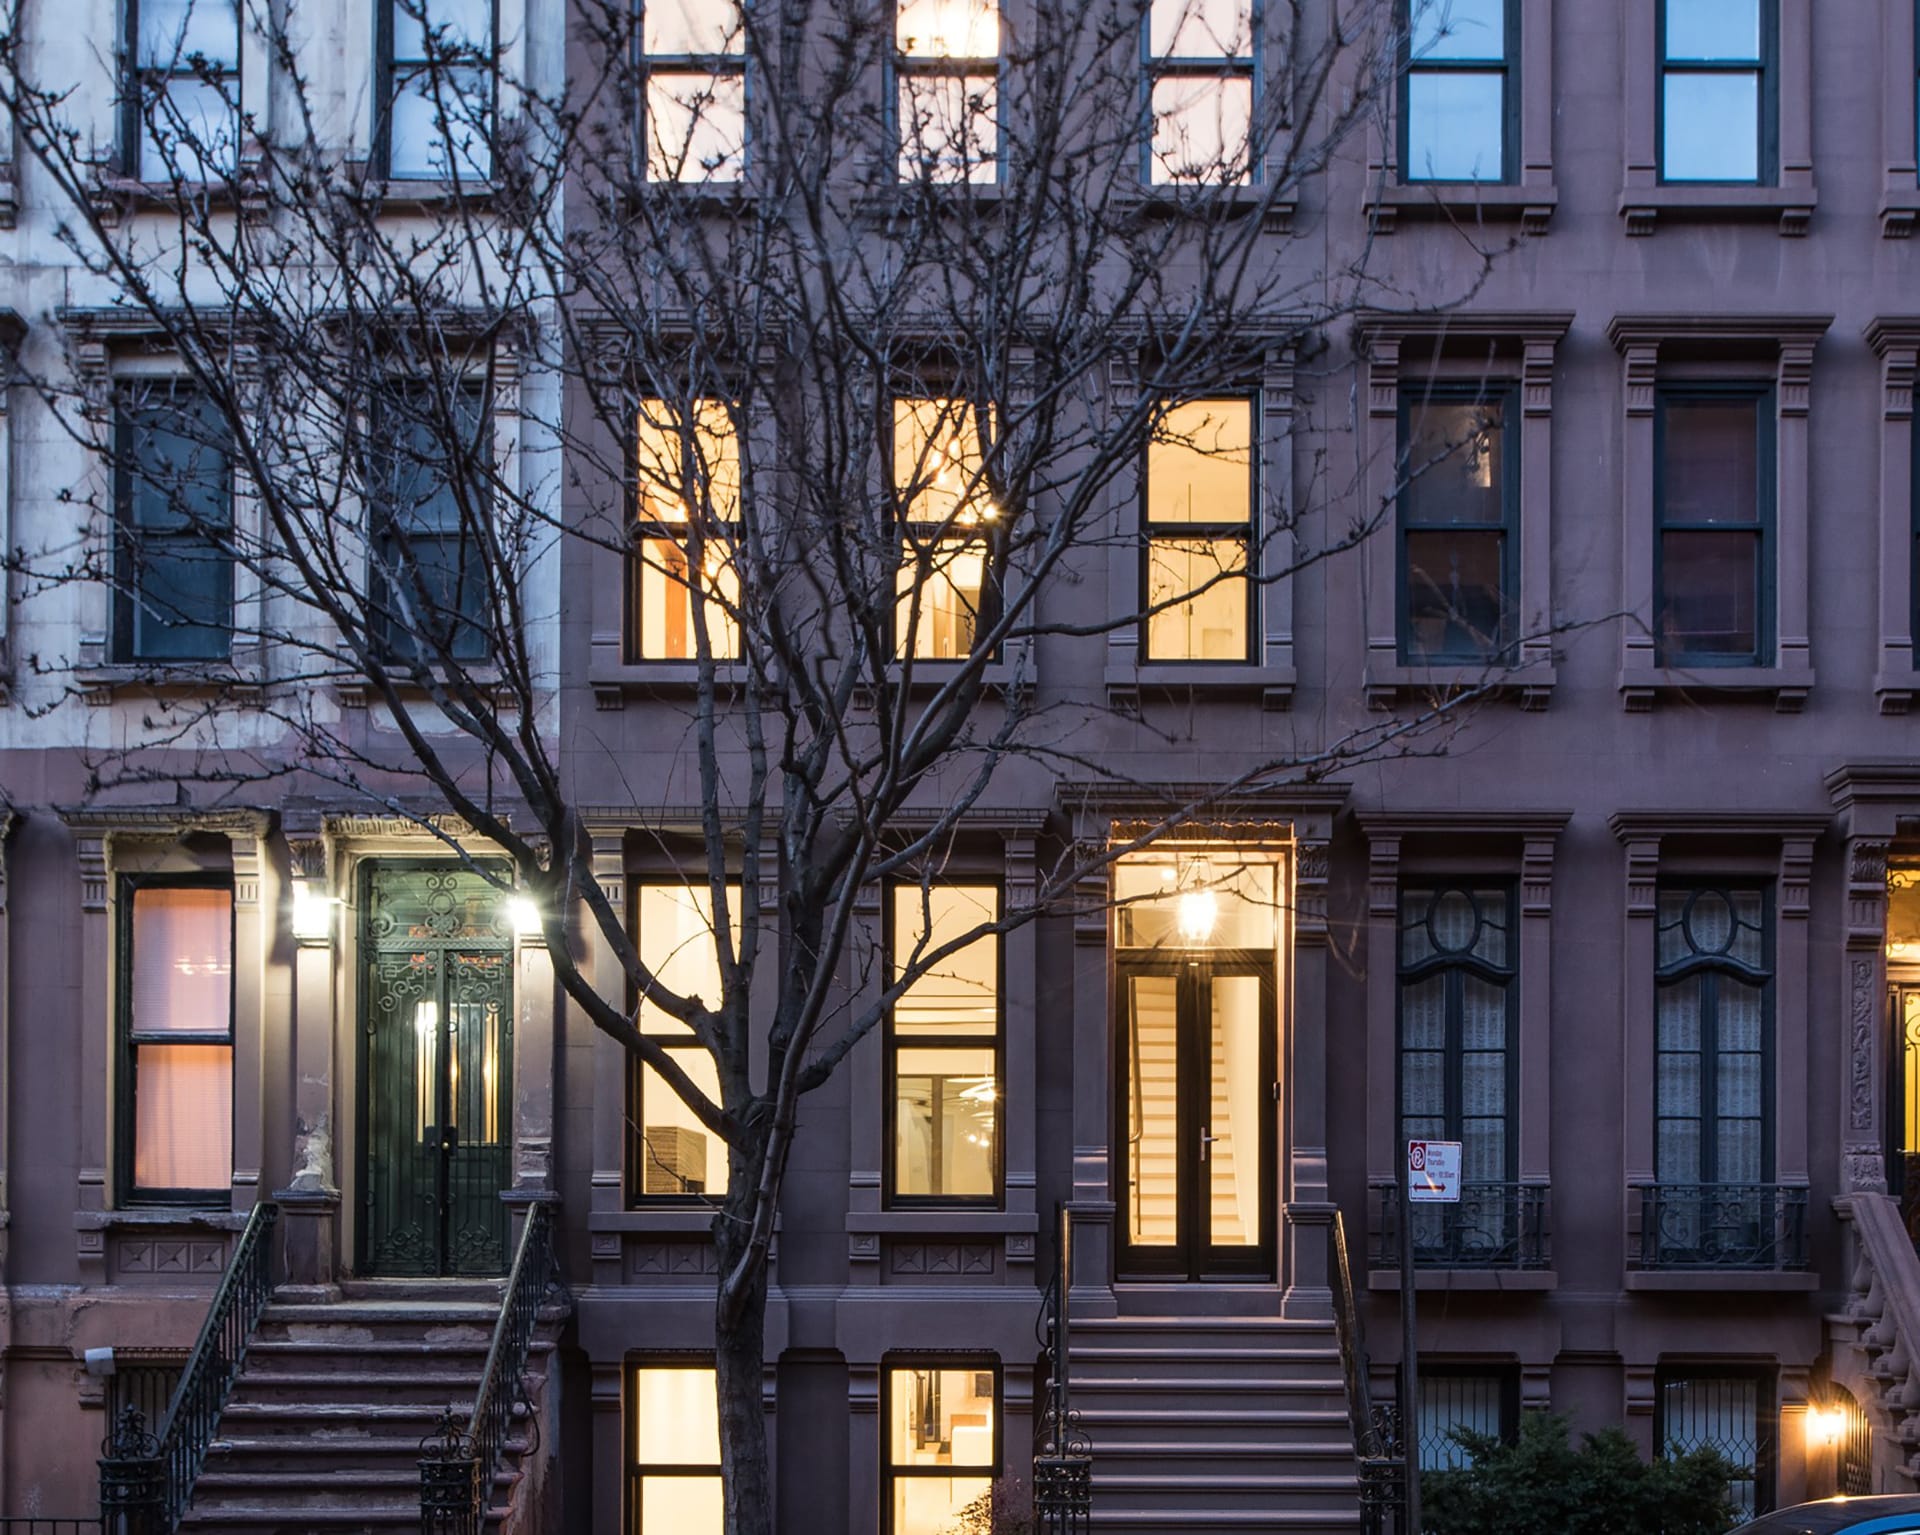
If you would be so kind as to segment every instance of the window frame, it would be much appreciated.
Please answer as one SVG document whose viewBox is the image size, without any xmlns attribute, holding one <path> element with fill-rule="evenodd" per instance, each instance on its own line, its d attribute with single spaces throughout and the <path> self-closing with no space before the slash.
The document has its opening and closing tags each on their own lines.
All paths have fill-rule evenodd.
<svg viewBox="0 0 1920 1535">
<path fill-rule="evenodd" d="M 653 187 L 722 188 L 738 186 L 751 178 L 753 163 L 754 70 L 750 69 L 746 13 L 753 0 L 736 0 L 742 28 L 742 47 L 739 53 L 701 53 L 679 54 L 652 53 L 646 50 L 645 17 L 646 0 L 633 0 L 632 61 L 637 88 L 634 105 L 633 142 L 634 161 L 639 181 Z M 742 98 L 741 133 L 738 174 L 730 177 L 656 178 L 650 172 L 651 117 L 648 108 L 648 90 L 654 71 L 668 73 L 740 78 Z"/>
<path fill-rule="evenodd" d="M 1777 643 L 1778 573 L 1778 395 L 1772 382 L 1749 381 L 1729 382 L 1661 381 L 1654 389 L 1652 506 L 1654 521 L 1652 588 L 1653 644 L 1657 666 L 1670 668 L 1761 667 L 1773 664 Z M 1707 532 L 1728 535 L 1747 530 L 1748 524 L 1668 522 L 1666 508 L 1668 490 L 1665 471 L 1669 406 L 1676 401 L 1752 401 L 1756 423 L 1756 514 L 1752 527 L 1755 549 L 1755 646 L 1747 652 L 1721 653 L 1670 649 L 1662 638 L 1668 596 L 1664 551 L 1667 532 Z"/>
<path fill-rule="evenodd" d="M 1667 1388 L 1680 1382 L 1741 1379 L 1755 1382 L 1756 1402 L 1753 1516 L 1771 1512 L 1777 1504 L 1779 1432 L 1778 1376 L 1774 1367 L 1766 1364 L 1712 1359 L 1668 1361 L 1662 1358 L 1654 1371 L 1654 1455 L 1666 1459 L 1669 1442 Z"/>
<path fill-rule="evenodd" d="M 902 1194 L 898 1191 L 898 1053 L 903 1044 L 895 1029 L 895 1007 L 888 1007 L 882 1023 L 882 1210 L 945 1209 L 1004 1210 L 1006 1197 L 1007 1087 L 1007 946 L 1004 934 L 995 934 L 995 1030 L 991 1042 L 996 1082 L 993 1189 L 990 1195 Z M 895 892 L 921 888 L 918 881 L 903 879 L 888 882 L 884 888 L 882 923 L 887 982 L 890 986 L 898 936 Z M 1006 885 L 1004 878 L 956 878 L 932 887 L 993 891 L 996 920 L 1005 919 Z M 908 1035 L 904 1048 L 982 1048 L 981 1035 Z"/>
<path fill-rule="evenodd" d="M 235 1138 L 238 1132 L 237 1029 L 239 956 L 238 901 L 233 874 L 209 871 L 196 873 L 120 872 L 115 879 L 114 962 L 114 1036 L 115 1082 L 113 1102 L 115 1180 L 120 1207 L 227 1208 L 232 1198 L 231 1168 Z M 137 1037 L 132 1027 L 132 985 L 136 891 L 154 889 L 215 889 L 227 892 L 229 903 L 229 946 L 235 961 L 229 973 L 227 1029 L 170 1031 L 159 1037 Z M 138 1092 L 137 1057 L 141 1045 L 223 1045 L 229 1053 L 230 1094 L 229 1183 L 203 1189 L 148 1188 L 136 1183 Z"/>
<path fill-rule="evenodd" d="M 1229 55 L 1155 54 L 1152 49 L 1153 0 L 1147 0 L 1139 26 L 1139 58 L 1141 74 L 1141 120 L 1140 176 L 1142 187 L 1163 195 L 1193 188 L 1258 188 L 1265 180 L 1265 155 L 1258 152 L 1265 77 L 1263 44 L 1266 0 L 1249 0 L 1249 53 L 1245 59 Z M 1167 76 L 1221 80 L 1246 78 L 1249 82 L 1250 105 L 1247 156 L 1243 179 L 1221 182 L 1172 178 L 1155 180 L 1153 91 L 1160 78 Z"/>
<path fill-rule="evenodd" d="M 146 104 L 148 88 L 154 84 L 183 79 L 205 81 L 207 76 L 190 65 L 184 56 L 163 67 L 148 67 L 142 61 L 140 47 L 140 0 L 124 0 L 122 7 L 122 65 L 120 73 L 120 168 L 127 177 L 142 182 L 142 153 L 147 119 Z M 222 180 L 237 176 L 241 157 L 243 63 L 245 59 L 245 20 L 243 0 L 232 0 L 234 23 L 234 60 L 233 67 L 212 72 L 233 100 L 232 120 L 234 167 Z M 204 180 L 198 185 L 219 185 Z"/>
<path fill-rule="evenodd" d="M 1655 184 L 1659 186 L 1694 187 L 1777 187 L 1780 183 L 1780 20 L 1778 0 L 1756 0 L 1759 12 L 1759 58 L 1755 60 L 1671 60 L 1668 53 L 1668 0 L 1655 0 L 1655 65 L 1653 77 Z M 1670 70 L 1691 74 L 1754 75 L 1757 81 L 1756 176 L 1750 180 L 1669 178 L 1667 172 L 1665 94 Z"/>
<path fill-rule="evenodd" d="M 444 176 L 397 174 L 392 165 L 392 119 L 398 79 L 403 68 L 411 72 L 430 70 L 431 60 L 395 58 L 393 11 L 406 0 L 374 0 L 375 37 L 374 41 L 375 113 L 373 161 L 384 179 L 422 186 L 445 186 L 469 180 L 467 176 L 453 169 L 449 160 L 449 173 Z M 474 178 L 469 184 L 476 187 L 491 186 L 497 178 L 499 153 L 500 67 L 500 0 L 489 0 L 486 130 L 484 136 L 488 150 L 488 170 L 485 178 Z M 432 0 L 419 0 L 424 6 Z"/>
<path fill-rule="evenodd" d="M 1155 429 L 1150 428 L 1140 450 L 1138 518 L 1140 533 L 1137 568 L 1140 619 L 1137 626 L 1137 643 L 1141 664 L 1157 667 L 1239 667 L 1255 665 L 1261 649 L 1261 602 L 1262 580 L 1257 533 L 1263 493 L 1263 391 L 1258 386 L 1241 392 L 1221 392 L 1178 403 L 1195 405 L 1203 401 L 1246 402 L 1249 412 L 1248 488 L 1245 517 L 1238 523 L 1166 523 L 1153 520 L 1151 458 Z M 1152 599 L 1153 550 L 1156 542 L 1222 542 L 1236 539 L 1242 542 L 1246 554 L 1240 578 L 1245 588 L 1245 646 L 1238 657 L 1173 657 L 1157 655 L 1150 646 L 1153 618 L 1172 612 L 1187 598 L 1173 600 L 1155 614 Z"/>
<path fill-rule="evenodd" d="M 1505 1444 L 1517 1439 L 1521 1407 L 1521 1372 L 1517 1362 L 1510 1360 L 1451 1360 L 1431 1361 L 1422 1358 L 1417 1379 L 1423 1392 L 1429 1383 L 1444 1380 L 1481 1380 L 1495 1382 L 1499 1393 L 1497 1437 Z M 1423 1426 L 1422 1443 L 1416 1448 L 1423 1474 L 1448 1468 L 1441 1464 L 1428 1464 L 1424 1427 L 1428 1421 L 1428 1404 L 1423 1400 L 1420 1406 L 1420 1421 Z"/>
<path fill-rule="evenodd" d="M 1396 7 L 1400 36 L 1400 66 L 1396 72 L 1396 168 L 1400 185 L 1416 187 L 1475 187 L 1516 185 L 1520 178 L 1520 141 L 1522 125 L 1522 7 L 1519 0 L 1502 0 L 1504 15 L 1504 51 L 1497 62 L 1490 58 L 1436 59 L 1412 54 L 1413 8 L 1424 0 L 1397 0 Z M 1497 68 L 1502 77 L 1502 149 L 1498 180 L 1416 176 L 1411 173 L 1411 86 L 1414 75 L 1421 73 L 1492 73 Z"/>
<path fill-rule="evenodd" d="M 987 453 L 976 424 L 982 407 L 961 393 L 893 393 L 885 440 L 885 474 L 889 536 L 900 551 L 901 563 L 887 607 L 888 664 L 895 668 L 951 667 L 964 664 L 972 654 L 972 646 L 952 657 L 902 652 L 903 594 L 898 582 L 910 558 L 908 543 L 930 546 L 951 543 L 977 546 L 982 556 L 982 580 L 974 615 L 974 639 L 978 638 L 982 613 L 988 608 L 988 593 L 997 581 L 1001 587 L 993 602 L 998 612 L 1005 613 L 1004 594 L 1012 570 L 996 570 L 997 552 L 991 537 L 996 525 L 984 519 L 969 529 L 907 517 L 909 499 L 898 480 L 897 445 L 900 406 L 904 403 L 957 404 L 963 406 L 981 456 L 981 473 L 984 478 Z M 986 657 L 989 665 L 1002 661 L 1005 649 L 999 646 Z M 920 617 L 927 612 L 923 600 Z"/>
<path fill-rule="evenodd" d="M 1006 0 L 993 0 L 997 49 L 989 61 L 986 55 L 950 55 L 913 58 L 900 51 L 898 33 L 900 0 L 889 0 L 885 122 L 894 160 L 895 182 L 902 187 L 922 185 L 969 189 L 972 193 L 993 192 L 1005 184 L 1009 149 L 1007 87 L 1008 74 Z M 993 176 L 977 180 L 970 174 L 947 177 L 908 175 L 904 163 L 907 151 L 901 112 L 901 84 L 909 78 L 963 78 L 991 74 L 995 96 L 993 106 L 994 152 L 990 161 Z"/>
<path fill-rule="evenodd" d="M 643 491 L 638 442 L 642 409 L 651 401 L 671 410 L 677 419 L 676 431 L 684 435 L 687 429 L 677 404 L 650 395 L 637 402 L 626 433 L 625 462 L 628 513 L 625 533 L 630 547 L 624 560 L 622 647 L 623 665 L 683 668 L 699 665 L 697 647 L 685 656 L 648 655 L 642 645 L 643 606 L 642 599 L 643 544 L 668 538 L 684 547 L 685 538 L 675 527 L 692 526 L 694 511 L 689 509 L 689 524 L 681 525 L 642 518 Z M 717 396 L 700 396 L 688 402 L 696 409 L 712 403 L 729 409 L 729 422 L 736 444 L 736 466 L 739 475 L 737 516 L 734 520 L 710 519 L 722 537 L 740 538 L 746 525 L 744 447 L 748 435 L 731 416 L 739 402 Z M 716 668 L 737 665 L 745 658 L 745 625 L 741 624 L 736 656 L 724 656 L 715 651 L 709 659 Z M 715 621 L 709 616 L 709 638 Z"/>
<path fill-rule="evenodd" d="M 999 1481 L 1005 1464 L 1005 1372 L 1000 1356 L 990 1351 L 903 1351 L 883 1353 L 879 1365 L 879 1397 L 880 1529 L 884 1535 L 896 1535 L 893 1513 L 895 1480 L 902 1476 L 919 1479 Z M 893 1379 L 896 1370 L 911 1369 L 991 1371 L 994 1380 L 993 1447 L 991 1467 L 955 1466 L 895 1466 L 892 1441 Z"/>
<path fill-rule="evenodd" d="M 639 1460 L 638 1431 L 638 1378 L 642 1369 L 700 1371 L 717 1376 L 717 1359 L 711 1352 L 650 1350 L 626 1354 L 622 1362 L 621 1464 L 622 1472 L 621 1530 L 637 1532 L 642 1508 L 640 1497 L 641 1483 L 646 1477 L 722 1478 L 722 1465 L 718 1458 L 710 1465 L 690 1463 L 644 1463 Z"/>
</svg>

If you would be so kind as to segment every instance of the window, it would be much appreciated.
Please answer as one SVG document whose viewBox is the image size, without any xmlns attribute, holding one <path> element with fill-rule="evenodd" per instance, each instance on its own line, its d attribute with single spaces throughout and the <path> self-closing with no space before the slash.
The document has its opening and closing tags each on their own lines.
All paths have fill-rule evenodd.
<svg viewBox="0 0 1920 1535">
<path fill-rule="evenodd" d="M 889 1194 L 895 1203 L 927 1199 L 993 1201 L 999 1196 L 1002 1026 L 999 936 L 988 933 L 934 963 L 894 1002 L 887 1039 L 888 1091 L 892 1112 Z M 890 979 L 895 982 L 914 959 L 1000 917 L 1000 895 L 995 886 L 911 885 L 893 887 L 889 931 Z"/>
<path fill-rule="evenodd" d="M 374 414 L 372 630 L 390 659 L 424 662 L 442 651 L 457 661 L 483 660 L 490 652 L 489 483 L 492 470 L 489 411 L 481 387 L 465 384 L 443 391 L 422 387 L 402 388 L 376 401 Z"/>
<path fill-rule="evenodd" d="M 1401 658 L 1409 663 L 1490 661 L 1513 643 L 1518 505 L 1518 433 L 1507 429 L 1512 391 L 1411 385 L 1401 391 L 1401 487 L 1398 504 L 1403 555 L 1401 581 Z"/>
<path fill-rule="evenodd" d="M 991 1516 L 993 1481 L 1000 1467 L 999 1363 L 988 1357 L 908 1363 L 890 1360 L 883 1365 L 883 1494 L 887 1535 L 946 1535 L 956 1528 L 989 1527 Z"/>
<path fill-rule="evenodd" d="M 738 181 L 744 173 L 746 153 L 746 40 L 743 14 L 737 5 L 705 3 L 701 0 L 644 0 L 641 27 L 644 81 L 643 161 L 646 179 L 657 182 L 714 183 Z"/>
<path fill-rule="evenodd" d="M 1407 20 L 1409 60 L 1402 84 L 1400 162 L 1403 180 L 1410 182 L 1498 182 L 1514 180 L 1519 98 L 1514 60 L 1518 28 L 1516 0 L 1410 0 Z"/>
<path fill-rule="evenodd" d="M 120 1022 L 119 1177 L 127 1203 L 228 1204 L 232 1173 L 233 1072 L 233 901 L 231 884 L 127 878 L 121 883 L 121 955 L 117 991 Z"/>
<path fill-rule="evenodd" d="M 1756 664 L 1771 657 L 1771 538 L 1774 509 L 1772 391 L 1757 387 L 1717 389 L 1662 388 L 1657 419 L 1655 512 L 1659 530 L 1656 589 L 1656 626 L 1660 665 Z"/>
<path fill-rule="evenodd" d="M 900 180 L 991 185 L 997 178 L 1000 148 L 998 114 L 1000 22 L 997 0 L 899 0 L 896 16 L 896 102 Z"/>
<path fill-rule="evenodd" d="M 966 401 L 948 398 L 896 399 L 894 411 L 894 493 L 903 535 L 895 617 L 896 650 L 901 657 L 922 660 L 961 660 L 971 652 L 990 578 L 986 528 L 1000 517 L 987 485 L 979 424 L 974 407 Z"/>
<path fill-rule="evenodd" d="M 1151 127 L 1147 148 L 1147 180 L 1153 184 L 1245 185 L 1254 177 L 1253 122 L 1257 85 L 1252 0 L 1151 0 L 1145 23 L 1147 90 Z"/>
<path fill-rule="evenodd" d="M 1761 1368 L 1686 1366 L 1660 1369 L 1656 1377 L 1656 1443 L 1661 1456 L 1680 1455 L 1702 1447 L 1716 1450 L 1736 1469 L 1729 1480 L 1729 1498 L 1742 1522 L 1770 1509 L 1773 1505 L 1775 1385 L 1771 1371 Z"/>
<path fill-rule="evenodd" d="M 1255 482 L 1252 400 L 1241 398 L 1203 400 L 1168 406 L 1153 433 L 1146 454 L 1146 582 L 1145 658 L 1150 661 L 1247 661 L 1251 655 L 1253 587 L 1249 577 Z"/>
<path fill-rule="evenodd" d="M 495 0 L 381 0 L 378 10 L 378 58 L 382 84 L 379 156 L 390 178 L 484 183 L 492 176 L 495 99 Z"/>
<path fill-rule="evenodd" d="M 725 401 L 702 399 L 685 415 L 663 400 L 644 400 L 639 407 L 635 432 L 636 517 L 630 598 L 633 653 L 640 659 L 687 660 L 698 658 L 702 624 L 708 655 L 720 660 L 739 656 L 738 577 L 731 556 L 740 510 L 741 483 L 738 439 Z"/>
<path fill-rule="evenodd" d="M 162 380 L 120 390 L 116 410 L 116 527 L 113 647 L 116 661 L 224 659 L 230 652 L 233 594 L 233 498 L 229 435 L 225 423 L 206 396 L 185 385 Z"/>
<path fill-rule="evenodd" d="M 704 1359 L 662 1359 L 631 1364 L 628 1379 L 627 1444 L 627 1535 L 721 1535 L 723 1527 L 716 1372 Z"/>
<path fill-rule="evenodd" d="M 1769 183 L 1774 179 L 1776 17 L 1773 0 L 1662 0 L 1660 9 L 1659 174 L 1662 182 Z"/>
<path fill-rule="evenodd" d="M 132 63 L 122 102 L 125 170 L 142 181 L 204 183 L 232 176 L 238 165 L 240 85 L 239 66 L 240 26 L 237 0 L 125 0 L 125 57 Z"/>
<path fill-rule="evenodd" d="M 725 1194 L 728 1180 L 727 1148 L 653 1068 L 634 1061 L 629 1074 L 629 1137 L 627 1191 L 630 1202 L 663 1198 L 685 1201 Z M 706 889 L 677 884 L 644 884 L 637 889 L 634 905 L 641 959 L 665 988 L 683 997 L 698 997 L 711 1008 L 721 1002 L 721 971 L 715 944 L 712 897 Z M 720 1101 L 718 1074 L 711 1054 L 694 1040 L 690 1029 L 649 1002 L 641 1006 L 639 1025 L 644 1034 L 664 1040 L 669 1055 L 713 1102 Z M 730 888 L 727 901 L 737 937 L 739 891 Z"/>
<path fill-rule="evenodd" d="M 1422 1361 L 1419 1373 L 1419 1460 L 1422 1471 L 1463 1469 L 1471 1464 L 1471 1457 L 1455 1436 L 1460 1431 L 1500 1439 L 1511 1439 L 1518 1430 L 1519 1376 L 1511 1369 L 1488 1370 L 1470 1365 L 1432 1364 Z"/>
</svg>

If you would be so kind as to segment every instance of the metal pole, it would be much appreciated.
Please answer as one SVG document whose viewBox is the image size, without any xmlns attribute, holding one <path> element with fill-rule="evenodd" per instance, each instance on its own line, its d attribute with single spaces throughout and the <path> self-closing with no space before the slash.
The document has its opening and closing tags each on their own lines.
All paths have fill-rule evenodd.
<svg viewBox="0 0 1920 1535">
<path fill-rule="evenodd" d="M 1405 1482 L 1405 1535 L 1422 1535 L 1418 1427 L 1417 1302 L 1411 1226 L 1411 1200 L 1404 1171 L 1399 1196 L 1399 1224 L 1402 1328 L 1402 1400 L 1400 1404 L 1400 1433 Z"/>
</svg>

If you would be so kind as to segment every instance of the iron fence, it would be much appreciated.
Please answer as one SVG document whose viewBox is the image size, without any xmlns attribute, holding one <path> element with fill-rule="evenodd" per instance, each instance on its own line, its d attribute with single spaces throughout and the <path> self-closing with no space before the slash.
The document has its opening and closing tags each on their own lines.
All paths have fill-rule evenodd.
<svg viewBox="0 0 1920 1535">
<path fill-rule="evenodd" d="M 1701 1184 L 1661 1183 L 1640 1186 L 1640 1229 L 1632 1266 L 1639 1269 L 1692 1269 L 1801 1270 L 1807 1266 L 1806 1240 L 1807 1187 L 1755 1183 Z"/>
<path fill-rule="evenodd" d="M 1471 1182 L 1463 1185 L 1459 1202 L 1422 1204 L 1412 1211 L 1415 1266 L 1436 1268 L 1538 1270 L 1550 1267 L 1551 1255 L 1547 1224 L 1548 1186 L 1537 1182 Z M 1389 1184 L 1376 1186 L 1380 1212 L 1373 1261 L 1378 1268 L 1399 1267 L 1399 1226 L 1404 1202 L 1399 1187 Z"/>
</svg>

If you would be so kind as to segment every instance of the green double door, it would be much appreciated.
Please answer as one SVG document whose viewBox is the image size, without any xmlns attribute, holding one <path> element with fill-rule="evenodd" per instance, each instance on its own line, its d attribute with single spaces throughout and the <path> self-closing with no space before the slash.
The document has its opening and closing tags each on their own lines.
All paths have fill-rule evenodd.
<svg viewBox="0 0 1920 1535">
<path fill-rule="evenodd" d="M 362 959 L 359 1273 L 378 1276 L 492 1276 L 506 1271 L 508 1214 L 499 1195 L 510 1179 L 513 937 L 496 887 L 465 869 L 383 866 L 369 871 L 362 886 Z"/>
</svg>

